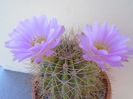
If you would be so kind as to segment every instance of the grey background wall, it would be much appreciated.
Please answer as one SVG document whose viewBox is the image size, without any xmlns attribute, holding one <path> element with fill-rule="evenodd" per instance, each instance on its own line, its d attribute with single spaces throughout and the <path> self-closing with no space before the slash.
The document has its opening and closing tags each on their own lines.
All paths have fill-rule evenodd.
<svg viewBox="0 0 133 99">
<path fill-rule="evenodd" d="M 130 37 L 130 41 L 128 45 L 133 46 L 132 42 L 133 42 L 133 12 L 133 0 L 0 0 L 0 65 L 8 69 L 25 72 L 29 72 L 29 66 L 28 68 L 27 62 L 19 63 L 12 61 L 12 55 L 9 51 L 9 50 L 5 48 L 4 43 L 8 38 L 8 33 L 10 33 L 14 27 L 18 24 L 19 21 L 32 16 L 37 15 L 47 15 L 50 19 L 53 15 L 54 16 L 58 19 L 60 23 L 65 25 L 67 29 L 71 28 L 72 27 L 76 28 L 78 27 L 82 28 L 87 23 L 91 24 L 96 21 L 98 21 L 102 23 L 107 20 L 110 24 L 115 24 L 119 27 L 121 32 L 126 35 Z M 133 76 L 132 78 L 133 72 L 132 74 L 133 68 L 133 62 L 130 58 L 130 62 L 126 63 L 124 68 L 119 68 L 111 69 L 109 73 L 113 87 L 113 95 L 112 99 L 133 99 L 133 93 L 132 95 L 133 89 Z"/>
</svg>

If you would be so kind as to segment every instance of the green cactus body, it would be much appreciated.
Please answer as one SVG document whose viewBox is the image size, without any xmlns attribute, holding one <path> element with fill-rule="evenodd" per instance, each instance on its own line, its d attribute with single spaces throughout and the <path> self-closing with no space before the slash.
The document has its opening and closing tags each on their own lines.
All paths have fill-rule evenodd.
<svg viewBox="0 0 133 99">
<path fill-rule="evenodd" d="M 45 61 L 43 65 L 41 67 L 41 75 L 39 83 L 39 86 L 41 99 L 105 99 L 103 98 L 105 95 L 105 89 L 106 89 L 103 82 L 102 81 L 101 71 L 94 62 L 89 62 L 85 61 L 82 57 L 82 52 L 77 43 L 76 39 L 72 40 L 68 39 L 64 39 L 60 45 L 55 49 L 55 53 L 52 57 L 44 59 Z"/>
</svg>

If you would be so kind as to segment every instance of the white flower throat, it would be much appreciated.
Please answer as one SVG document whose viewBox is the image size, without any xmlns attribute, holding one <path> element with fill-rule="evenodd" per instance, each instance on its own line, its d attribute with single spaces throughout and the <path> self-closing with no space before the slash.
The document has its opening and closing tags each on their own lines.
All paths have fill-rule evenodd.
<svg viewBox="0 0 133 99">
<path fill-rule="evenodd" d="M 35 46 L 36 44 L 40 44 L 46 41 L 46 38 L 42 36 L 35 36 L 33 40 L 32 41 L 32 46 Z"/>
</svg>

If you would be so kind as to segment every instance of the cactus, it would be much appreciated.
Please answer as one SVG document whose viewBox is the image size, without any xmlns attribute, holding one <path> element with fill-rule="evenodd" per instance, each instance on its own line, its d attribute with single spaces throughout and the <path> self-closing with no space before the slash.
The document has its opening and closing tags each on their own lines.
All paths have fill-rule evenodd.
<svg viewBox="0 0 133 99">
<path fill-rule="evenodd" d="M 45 58 L 43 64 L 41 64 L 40 69 L 39 86 L 38 84 L 39 89 L 39 93 L 40 99 L 104 99 L 106 91 L 106 89 L 103 81 L 102 80 L 101 70 L 98 67 L 96 63 L 89 61 L 91 62 L 85 61 L 82 57 L 82 50 L 79 48 L 77 39 L 76 38 L 74 35 L 75 38 L 70 38 L 67 36 L 65 37 L 64 37 L 60 45 L 55 48 L 55 52 L 53 56 L 48 58 Z"/>
</svg>

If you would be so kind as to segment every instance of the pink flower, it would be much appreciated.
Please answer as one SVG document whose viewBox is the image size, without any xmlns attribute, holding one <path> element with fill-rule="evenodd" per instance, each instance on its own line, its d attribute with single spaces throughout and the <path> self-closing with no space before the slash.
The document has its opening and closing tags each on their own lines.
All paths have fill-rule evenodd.
<svg viewBox="0 0 133 99">
<path fill-rule="evenodd" d="M 122 66 L 121 62 L 123 61 L 127 61 L 128 60 L 128 56 L 130 55 L 132 51 L 131 48 L 127 47 L 126 42 L 127 44 L 128 38 L 120 34 L 118 30 L 115 26 L 109 27 L 107 23 L 106 23 L 101 26 L 97 23 L 92 26 L 86 25 L 82 32 L 83 32 L 83 35 L 81 35 L 80 42 L 80 48 L 82 48 L 84 54 L 83 57 L 85 60 L 92 61 L 96 62 L 102 69 L 105 69 L 105 65 L 110 64 L 108 65 L 115 66 Z"/>
<path fill-rule="evenodd" d="M 60 43 L 60 39 L 59 38 L 64 31 L 64 27 L 58 24 L 57 20 L 54 18 L 53 18 L 49 21 L 46 16 L 40 16 L 36 17 L 32 17 L 31 19 L 27 19 L 21 22 L 20 23 L 13 31 L 10 35 L 10 39 L 7 43 L 6 41 L 6 46 L 11 49 L 12 54 L 13 53 L 15 61 L 16 59 L 20 61 L 21 61 L 28 58 L 33 59 L 35 63 L 37 63 L 42 62 L 44 57 L 46 57 L 50 56 L 54 53 L 53 48 L 54 48 Z"/>
</svg>

